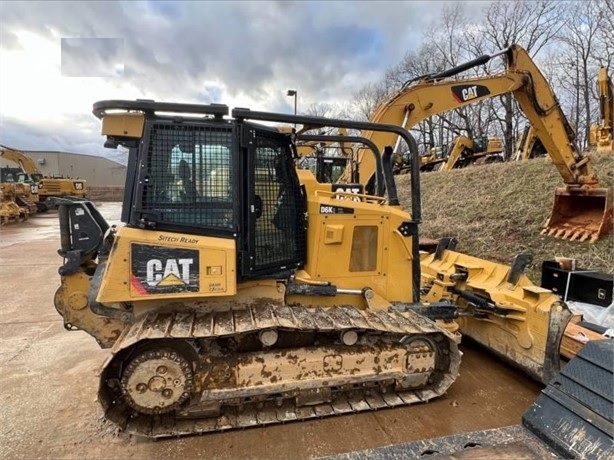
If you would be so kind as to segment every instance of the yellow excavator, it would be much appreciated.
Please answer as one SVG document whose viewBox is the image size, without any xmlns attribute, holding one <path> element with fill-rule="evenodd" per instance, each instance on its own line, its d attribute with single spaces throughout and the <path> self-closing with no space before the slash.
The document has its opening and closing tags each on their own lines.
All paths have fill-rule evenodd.
<svg viewBox="0 0 614 460">
<path fill-rule="evenodd" d="M 34 161 L 22 151 L 2 145 L 0 145 L 0 157 L 19 165 L 23 173 L 17 175 L 17 182 L 28 184 L 32 187 L 32 192 L 38 194 L 38 200 L 36 204 L 38 211 L 42 212 L 47 210 L 50 204 L 47 198 L 68 197 L 85 198 L 87 194 L 86 181 L 81 179 L 53 178 L 44 177 L 42 173 L 38 170 Z"/>
<path fill-rule="evenodd" d="M 420 77 L 406 83 L 404 87 L 378 108 L 370 119 L 371 122 L 393 124 L 410 129 L 427 118 L 466 105 L 505 94 L 512 94 L 562 177 L 565 186 L 556 189 L 551 213 L 543 228 L 543 233 L 559 238 L 592 242 L 612 232 L 612 190 L 601 188 L 588 156 L 583 155 L 576 145 L 574 131 L 567 120 L 548 82 L 527 52 L 517 44 L 492 55 L 485 55 L 445 71 Z M 484 64 L 500 54 L 506 57 L 506 69 L 501 73 L 477 78 L 457 79 L 450 78 L 468 69 Z M 375 168 L 374 158 L 364 155 L 356 160 L 360 165 L 360 181 L 371 191 Z M 368 138 L 380 148 L 385 145 L 395 145 L 394 151 L 398 152 L 399 138 L 389 133 L 365 132 L 362 137 Z M 410 172 L 417 181 L 418 168 Z"/>
<path fill-rule="evenodd" d="M 514 161 L 525 160 L 546 156 L 548 154 L 543 145 L 535 133 L 535 131 L 531 125 L 526 125 L 521 136 L 518 140 L 515 147 Z"/>
<path fill-rule="evenodd" d="M 441 168 L 446 161 L 447 150 L 442 146 L 433 146 L 426 152 L 420 156 L 420 171 L 433 171 L 441 169 Z M 408 173 L 410 168 L 408 167 L 411 163 L 410 158 L 406 157 L 399 164 L 398 168 L 401 173 Z"/>
<path fill-rule="evenodd" d="M 447 149 L 442 146 L 434 146 L 419 154 L 420 162 L 420 171 L 427 172 L 440 170 L 447 159 Z M 393 170 L 395 175 L 398 174 L 407 174 L 410 172 L 412 163 L 408 152 L 401 153 L 397 152 L 394 157 L 395 158 Z"/>
<path fill-rule="evenodd" d="M 600 122 L 591 126 L 589 136 L 589 145 L 596 146 L 597 151 L 606 151 L 610 152 L 614 150 L 613 138 L 614 120 L 614 87 L 606 69 L 603 65 L 598 72 L 597 89 L 599 99 L 600 117 Z"/>
<path fill-rule="evenodd" d="M 485 163 L 498 162 L 505 161 L 503 156 L 504 150 L 503 143 L 500 137 L 494 136 L 483 136 L 473 139 L 466 136 L 457 136 L 447 147 L 439 146 L 433 147 L 425 154 L 420 155 L 420 171 L 448 171 L 454 169 L 463 168 L 472 164 L 481 158 L 485 158 Z M 406 155 L 401 156 L 397 154 L 395 157 L 395 173 L 400 174 L 404 174 L 409 172 L 411 163 L 409 157 Z"/>
<path fill-rule="evenodd" d="M 504 161 L 503 155 L 504 151 L 503 143 L 500 137 L 494 136 L 484 136 L 473 139 L 466 136 L 458 136 L 449 147 L 447 160 L 439 170 L 446 171 L 466 167 L 475 162 L 481 158 L 485 158 L 485 163 L 500 162 Z"/>
<path fill-rule="evenodd" d="M 99 398 L 107 418 L 129 433 L 150 437 L 175 436 L 278 423 L 421 403 L 443 395 L 456 379 L 461 358 L 458 320 L 475 339 L 541 381 L 549 381 L 559 368 L 559 342 L 571 314 L 556 294 L 534 285 L 523 273 L 528 258 L 519 256 L 510 267 L 455 253 L 453 240 L 441 240 L 433 254 L 419 253 L 420 182 L 411 180 L 412 212 L 400 207 L 392 170 L 392 144 L 372 151 L 378 185 L 374 194 L 335 189 L 318 181 L 310 170 L 295 168 L 297 136 L 277 128 L 273 124 L 304 126 L 305 130 L 335 128 L 400 136 L 407 144 L 417 167 L 417 144 L 408 131 L 397 125 L 310 117 L 234 109 L 218 104 L 206 105 L 114 100 L 95 102 L 93 112 L 101 121 L 106 146 L 124 146 L 129 154 L 121 226 L 110 226 L 90 200 L 59 200 L 61 283 L 53 302 L 67 329 L 85 331 L 110 352 L 100 375 Z"/>
</svg>

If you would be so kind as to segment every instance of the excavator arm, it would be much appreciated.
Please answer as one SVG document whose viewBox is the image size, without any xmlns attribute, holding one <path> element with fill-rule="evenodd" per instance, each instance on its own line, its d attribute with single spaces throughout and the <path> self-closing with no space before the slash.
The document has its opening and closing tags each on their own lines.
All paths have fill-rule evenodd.
<svg viewBox="0 0 614 460">
<path fill-rule="evenodd" d="M 612 231 L 612 198 L 610 189 L 599 188 L 598 179 L 591 166 L 589 157 L 581 154 L 575 143 L 575 134 L 564 114 L 548 82 L 527 52 L 517 44 L 492 55 L 485 55 L 443 72 L 424 76 L 407 84 L 375 111 L 370 122 L 394 124 L 410 129 L 429 117 L 474 103 L 509 93 L 513 95 L 541 141 L 562 178 L 565 186 L 556 189 L 552 213 L 545 225 L 543 232 L 556 237 L 594 241 Z M 449 78 L 470 68 L 487 63 L 491 58 L 503 54 L 506 58 L 506 70 L 496 75 L 465 79 L 453 79 Z M 380 148 L 386 145 L 398 145 L 397 136 L 387 133 L 368 132 L 362 135 L 371 140 Z M 375 168 L 374 159 L 367 155 L 360 158 L 361 172 L 360 182 L 366 185 L 370 182 Z"/>
<path fill-rule="evenodd" d="M 13 162 L 21 167 L 24 172 L 30 174 L 39 174 L 39 171 L 34 161 L 22 152 L 18 150 L 2 145 L 0 145 L 0 155 L 1 157 Z"/>
<path fill-rule="evenodd" d="M 597 88 L 599 99 L 600 119 L 600 123 L 592 125 L 590 129 L 590 145 L 596 146 L 598 151 L 610 151 L 614 150 L 614 137 L 613 133 L 614 125 L 614 87 L 605 67 L 601 67 L 598 73 Z"/>
<path fill-rule="evenodd" d="M 530 125 L 527 125 L 523 131 L 521 138 L 518 140 L 515 151 L 514 161 L 525 160 L 547 155 L 547 153 L 540 140 L 536 137 L 534 128 Z"/>
<path fill-rule="evenodd" d="M 441 169 L 443 171 L 447 171 L 452 170 L 461 158 L 464 151 L 473 148 L 473 141 L 465 136 L 458 136 L 455 140 L 452 146 L 449 151 L 448 158 L 446 162 Z"/>
</svg>

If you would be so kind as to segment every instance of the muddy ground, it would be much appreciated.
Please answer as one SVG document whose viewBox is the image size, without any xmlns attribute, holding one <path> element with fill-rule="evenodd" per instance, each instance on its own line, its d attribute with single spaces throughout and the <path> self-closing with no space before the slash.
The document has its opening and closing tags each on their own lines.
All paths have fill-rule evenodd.
<svg viewBox="0 0 614 460">
<path fill-rule="evenodd" d="M 0 457 L 8 459 L 39 458 L 109 459 L 118 458 L 159 458 L 260 459 L 313 458 L 427 438 L 519 424 L 522 414 L 535 399 L 542 386 L 490 356 L 478 347 L 467 344 L 461 346 L 464 352 L 460 376 L 443 398 L 419 405 L 289 424 L 173 439 L 153 441 L 123 434 L 105 421 L 96 399 L 98 369 L 110 352 L 99 348 L 93 338 L 83 332 L 67 332 L 53 305 L 53 295 L 59 284 L 57 269 L 62 261 L 58 255 L 59 237 L 57 214 L 52 211 L 32 217 L 27 222 L 10 224 L 0 229 L 0 406 Z M 118 203 L 99 203 L 99 210 L 113 223 L 118 223 L 120 208 Z"/>
</svg>

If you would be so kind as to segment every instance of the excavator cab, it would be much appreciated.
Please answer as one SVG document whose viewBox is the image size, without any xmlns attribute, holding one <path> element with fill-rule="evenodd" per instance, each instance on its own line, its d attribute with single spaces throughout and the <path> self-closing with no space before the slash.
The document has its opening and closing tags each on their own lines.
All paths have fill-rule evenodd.
<svg viewBox="0 0 614 460">
<path fill-rule="evenodd" d="M 489 140 L 487 136 L 481 136 L 473 139 L 473 149 L 474 153 L 477 153 L 486 152 L 488 147 L 488 142 Z"/>
</svg>

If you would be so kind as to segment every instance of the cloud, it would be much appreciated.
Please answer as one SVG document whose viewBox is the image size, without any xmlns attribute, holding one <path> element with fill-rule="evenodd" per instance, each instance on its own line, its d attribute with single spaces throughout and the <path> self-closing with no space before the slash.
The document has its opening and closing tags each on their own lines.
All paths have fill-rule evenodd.
<svg viewBox="0 0 614 460">
<path fill-rule="evenodd" d="M 398 63 L 407 51 L 420 45 L 424 28 L 438 18 L 445 2 L 358 2 L 316 1 L 168 2 L 154 1 L 139 2 L 2 2 L 0 31 L 0 117 L 10 120 L 15 131 L 10 134 L 20 148 L 49 149 L 52 142 L 59 150 L 77 151 L 76 147 L 92 149 L 101 140 L 90 126 L 99 122 L 92 118 L 87 129 L 71 123 L 80 116 L 91 117 L 91 104 L 97 100 L 145 98 L 168 101 L 199 103 L 216 102 L 258 110 L 293 111 L 293 98 L 285 96 L 288 88 L 298 89 L 298 112 L 315 103 L 341 104 L 351 102 L 352 94 L 366 84 L 382 78 L 386 69 Z M 27 133 L 50 133 L 34 137 L 39 144 L 34 147 Z M 472 2 L 470 8 L 484 8 L 484 2 Z"/>
<path fill-rule="evenodd" d="M 122 76 L 124 68 L 124 43 L 123 38 L 61 38 L 61 75 L 67 77 L 99 77 Z"/>
</svg>

